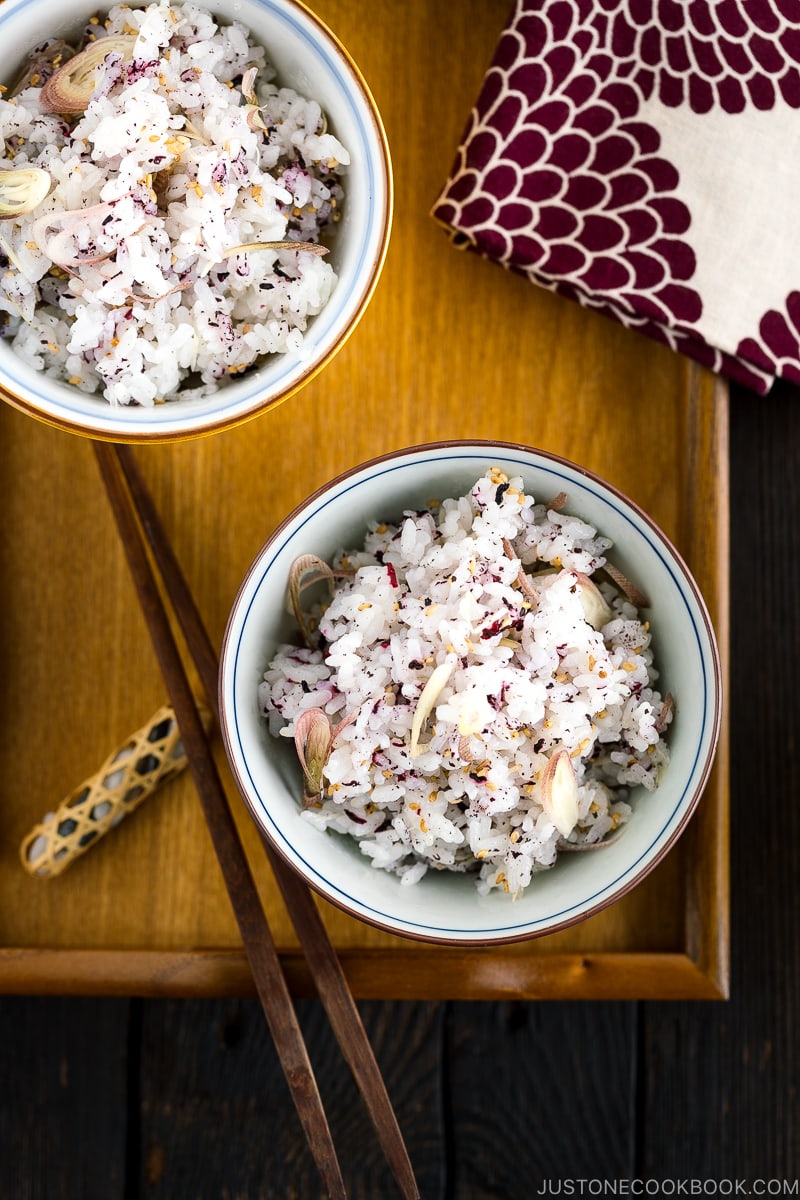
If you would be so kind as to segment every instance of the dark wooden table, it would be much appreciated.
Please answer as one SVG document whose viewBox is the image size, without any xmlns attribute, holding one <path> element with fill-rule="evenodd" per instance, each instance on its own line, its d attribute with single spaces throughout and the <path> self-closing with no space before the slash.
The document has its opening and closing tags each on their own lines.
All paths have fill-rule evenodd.
<svg viewBox="0 0 800 1200">
<path fill-rule="evenodd" d="M 731 869 L 732 963 L 730 1000 L 722 1002 L 436 1003 L 364 1002 L 362 1008 L 427 1200 L 523 1200 L 541 1194 L 625 1195 L 626 1180 L 640 1180 L 642 1195 L 797 1195 L 800 1188 L 800 970 L 800 779 L 795 681 L 800 652 L 800 392 L 781 383 L 766 400 L 734 388 L 731 400 Z M 321 1191 L 256 1001 L 77 998 L 0 996 L 0 1200 L 315 1200 Z M 316 1001 L 298 1003 L 353 1199 L 378 1200 L 395 1196 L 360 1104 Z"/>
</svg>

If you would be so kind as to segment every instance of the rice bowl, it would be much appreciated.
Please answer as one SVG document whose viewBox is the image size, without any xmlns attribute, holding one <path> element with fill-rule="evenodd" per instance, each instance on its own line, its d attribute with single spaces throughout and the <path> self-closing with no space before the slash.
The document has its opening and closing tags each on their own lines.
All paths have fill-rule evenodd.
<svg viewBox="0 0 800 1200">
<path fill-rule="evenodd" d="M 321 894 L 353 915 L 393 932 L 424 940 L 473 943 L 511 941 L 544 933 L 578 921 L 615 900 L 648 873 L 681 832 L 698 801 L 713 758 L 720 721 L 719 667 L 715 641 L 704 604 L 684 564 L 669 543 L 636 506 L 589 473 L 561 459 L 522 447 L 497 443 L 450 443 L 407 450 L 360 467 L 315 494 L 282 524 L 256 558 L 234 604 L 223 644 L 220 690 L 225 745 L 238 785 L 257 823 L 276 848 Z M 616 564 L 649 595 L 654 658 L 676 699 L 676 717 L 668 733 L 669 763 L 654 792 L 634 786 L 624 834 L 596 853 L 560 855 L 556 867 L 536 873 L 529 888 L 477 887 L 470 874 L 430 870 L 412 886 L 403 886 L 398 877 L 375 869 L 350 838 L 324 831 L 302 817 L 298 800 L 304 783 L 293 744 L 270 735 L 256 695 L 279 646 L 293 640 L 293 621 L 285 611 L 284 594 L 291 563 L 302 553 L 330 559 L 343 547 L 363 545 L 368 522 L 424 507 L 432 496 L 460 496 L 494 466 L 511 478 L 518 475 L 535 498 L 567 493 L 570 509 L 612 538 Z"/>
<path fill-rule="evenodd" d="M 606 851 L 631 820 L 630 789 L 639 786 L 654 792 L 669 761 L 665 736 L 674 714 L 674 697 L 657 692 L 649 623 L 610 575 L 612 544 L 571 510 L 565 492 L 538 503 L 523 491 L 522 480 L 492 467 L 462 495 L 403 512 L 397 522 L 372 519 L 362 548 L 340 551 L 329 565 L 304 557 L 295 562 L 289 588 L 303 640 L 279 647 L 259 687 L 259 703 L 273 735 L 293 739 L 304 774 L 301 817 L 318 829 L 351 837 L 375 867 L 395 874 L 404 886 L 415 886 L 429 870 L 468 872 L 483 895 L 496 888 L 515 899 L 566 852 Z M 327 576 L 332 595 L 313 609 L 313 627 L 303 610 L 300 582 Z"/>
<path fill-rule="evenodd" d="M 369 91 L 342 47 L 302 5 L 274 0 L 246 0 L 218 22 L 212 5 L 116 7 L 100 12 L 102 37 L 111 47 L 88 110 L 69 119 L 35 112 L 42 80 L 0 104 L 9 171 L 29 165 L 52 172 L 53 188 L 38 210 L 0 226 L 13 270 L 4 272 L 7 337 L 0 342 L 0 387 L 11 402 L 36 416 L 75 431 L 125 440 L 168 440 L 233 425 L 284 399 L 321 369 L 351 333 L 374 289 L 385 255 L 391 216 L 390 166 L 383 131 Z M 34 21 L 40 0 L 10 0 L 0 8 L 0 28 L 19 48 L 15 72 L 41 49 L 41 24 Z M 76 42 L 97 6 L 76 1 L 52 19 L 52 39 Z M 126 60 L 124 42 L 135 40 L 136 58 Z"/>
</svg>

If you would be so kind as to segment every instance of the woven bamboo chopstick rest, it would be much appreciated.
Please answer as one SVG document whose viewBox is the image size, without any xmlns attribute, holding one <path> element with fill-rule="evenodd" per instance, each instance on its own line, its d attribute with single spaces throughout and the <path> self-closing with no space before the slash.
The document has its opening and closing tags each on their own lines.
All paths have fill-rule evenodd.
<svg viewBox="0 0 800 1200">
<path fill-rule="evenodd" d="M 187 763 L 174 710 L 169 705 L 159 709 L 146 724 L 109 755 L 98 771 L 72 791 L 53 813 L 49 813 L 27 834 L 20 847 L 21 862 L 27 873 L 42 877 L 54 877 L 62 872 L 165 782 L 184 769 Z M 210 725 L 210 712 L 201 706 L 201 717 L 207 730 Z"/>
</svg>

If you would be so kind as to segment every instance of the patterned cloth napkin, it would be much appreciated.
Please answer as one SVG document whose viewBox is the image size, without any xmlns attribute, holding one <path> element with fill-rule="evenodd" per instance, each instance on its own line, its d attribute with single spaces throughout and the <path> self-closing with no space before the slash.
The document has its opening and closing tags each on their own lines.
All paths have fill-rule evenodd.
<svg viewBox="0 0 800 1200">
<path fill-rule="evenodd" d="M 765 394 L 777 375 L 800 382 L 800 0 L 519 0 L 499 41 L 448 180 L 431 213 L 457 241 L 542 285 L 600 311 Z"/>
</svg>

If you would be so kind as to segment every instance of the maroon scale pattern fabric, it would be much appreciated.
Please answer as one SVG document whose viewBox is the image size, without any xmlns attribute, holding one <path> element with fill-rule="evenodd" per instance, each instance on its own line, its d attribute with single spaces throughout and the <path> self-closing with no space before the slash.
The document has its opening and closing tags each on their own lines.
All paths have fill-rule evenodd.
<svg viewBox="0 0 800 1200">
<path fill-rule="evenodd" d="M 796 287 L 786 286 L 786 268 L 762 258 L 765 248 L 744 237 L 738 246 L 736 225 L 708 222 L 715 195 L 704 195 L 702 173 L 709 147 L 722 131 L 731 144 L 720 152 L 740 156 L 764 137 L 766 122 L 800 121 L 800 0 L 519 0 L 497 46 L 447 182 L 431 212 L 460 243 L 538 283 L 656 338 L 763 394 L 777 374 L 800 381 L 800 260 Z M 742 281 L 759 281 L 745 313 L 729 283 L 737 271 Z M 772 255 L 783 249 L 779 238 L 771 237 Z"/>
</svg>

